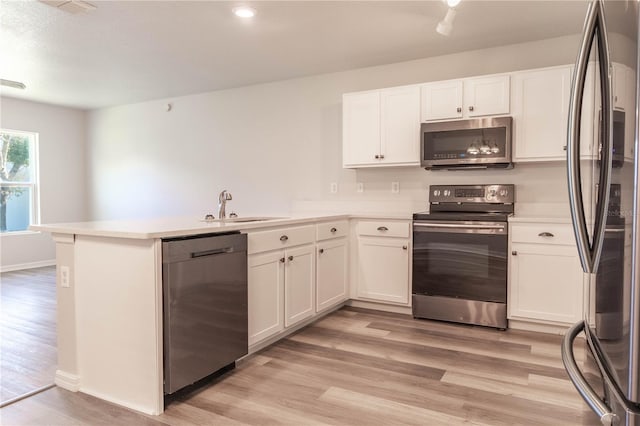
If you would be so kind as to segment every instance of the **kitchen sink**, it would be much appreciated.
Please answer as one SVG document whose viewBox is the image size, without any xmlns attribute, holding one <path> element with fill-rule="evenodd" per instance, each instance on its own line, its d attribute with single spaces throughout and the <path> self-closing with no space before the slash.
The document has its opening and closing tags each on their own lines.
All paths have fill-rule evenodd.
<svg viewBox="0 0 640 426">
<path fill-rule="evenodd" d="M 258 222 L 279 219 L 283 219 L 283 217 L 242 217 L 242 218 L 238 217 L 236 218 L 214 219 L 202 219 L 201 221 L 210 223 L 215 222 L 238 223 L 243 223 Z"/>
</svg>

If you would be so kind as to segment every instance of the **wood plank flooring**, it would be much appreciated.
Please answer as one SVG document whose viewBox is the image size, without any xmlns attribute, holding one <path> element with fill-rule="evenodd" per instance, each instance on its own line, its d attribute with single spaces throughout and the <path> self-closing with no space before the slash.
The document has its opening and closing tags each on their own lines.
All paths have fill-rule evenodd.
<svg viewBox="0 0 640 426">
<path fill-rule="evenodd" d="M 55 266 L 20 271 L 0 273 L 0 401 L 4 401 L 53 383 L 57 361 L 56 324 L 56 299 Z"/>
<path fill-rule="evenodd" d="M 492 329 L 413 319 L 407 316 L 352 308 L 343 308 L 293 335 L 240 362 L 238 368 L 204 387 L 171 403 L 161 416 L 145 416 L 80 393 L 73 393 L 55 388 L 0 410 L 2 425 L 34 425 L 45 424 L 68 425 L 100 424 L 119 425 L 447 425 L 599 425 L 597 417 L 588 410 L 567 378 L 560 359 L 560 337 L 512 330 L 503 332 Z M 584 350 L 583 344 L 577 344 L 577 352 Z"/>
</svg>

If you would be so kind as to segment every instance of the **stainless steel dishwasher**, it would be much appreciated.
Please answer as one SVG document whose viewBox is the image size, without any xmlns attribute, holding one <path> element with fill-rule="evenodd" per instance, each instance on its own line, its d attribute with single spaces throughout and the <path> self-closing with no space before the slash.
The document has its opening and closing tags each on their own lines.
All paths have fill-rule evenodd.
<svg viewBox="0 0 640 426">
<path fill-rule="evenodd" d="M 247 235 L 238 233 L 231 233 L 169 239 L 163 240 L 162 247 L 163 266 L 164 366 L 164 394 L 171 394 L 225 367 L 232 368 L 237 360 L 248 353 Z"/>
</svg>

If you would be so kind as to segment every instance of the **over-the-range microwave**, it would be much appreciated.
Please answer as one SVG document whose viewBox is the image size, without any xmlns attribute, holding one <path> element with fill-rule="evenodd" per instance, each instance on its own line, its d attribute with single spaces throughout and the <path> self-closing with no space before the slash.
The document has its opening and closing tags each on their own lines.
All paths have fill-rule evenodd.
<svg viewBox="0 0 640 426">
<path fill-rule="evenodd" d="M 442 122 L 425 123 L 421 124 L 421 166 L 428 170 L 435 170 L 495 168 L 512 168 L 511 155 L 512 127 L 512 117 L 487 117 L 473 119 Z"/>
</svg>

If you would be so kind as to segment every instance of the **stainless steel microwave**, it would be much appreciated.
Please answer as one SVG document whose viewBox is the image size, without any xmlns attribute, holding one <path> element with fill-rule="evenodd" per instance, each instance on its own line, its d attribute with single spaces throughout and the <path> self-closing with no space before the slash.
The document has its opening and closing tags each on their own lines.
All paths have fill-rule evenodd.
<svg viewBox="0 0 640 426">
<path fill-rule="evenodd" d="M 501 168 L 512 168 L 511 156 L 512 122 L 512 117 L 489 117 L 473 119 L 443 122 L 425 123 L 421 124 L 421 165 L 428 170 L 457 169 Z"/>
</svg>

